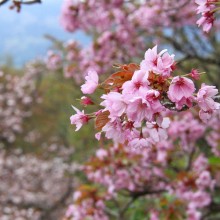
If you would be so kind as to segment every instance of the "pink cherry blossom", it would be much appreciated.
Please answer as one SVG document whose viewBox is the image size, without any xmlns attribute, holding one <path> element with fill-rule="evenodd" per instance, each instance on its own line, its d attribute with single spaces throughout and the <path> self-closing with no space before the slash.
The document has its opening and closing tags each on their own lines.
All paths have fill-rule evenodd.
<svg viewBox="0 0 220 220">
<path fill-rule="evenodd" d="M 105 100 L 99 104 L 105 107 L 104 111 L 105 110 L 106 110 L 110 112 L 110 116 L 108 116 L 112 119 L 116 118 L 114 117 L 119 117 L 125 112 L 127 105 L 125 102 L 122 94 L 117 92 L 111 92 L 106 95 L 102 95 L 101 98 Z"/>
<path fill-rule="evenodd" d="M 149 128 L 149 133 L 152 138 L 152 140 L 154 140 L 156 142 L 162 141 L 167 139 L 168 136 L 167 133 L 165 129 L 167 129 L 169 127 L 170 123 L 170 119 L 166 117 L 167 118 L 160 119 L 156 121 L 158 122 L 147 122 L 147 128 Z"/>
<path fill-rule="evenodd" d="M 206 123 L 207 123 L 210 118 L 211 118 L 215 111 L 220 109 L 220 104 L 214 101 L 213 99 L 216 94 L 217 96 L 218 91 L 215 86 L 209 86 L 205 84 L 202 84 L 202 86 L 200 90 L 198 91 L 197 96 L 197 102 L 201 110 L 200 109 L 199 115 L 202 121 Z"/>
<path fill-rule="evenodd" d="M 153 113 L 151 110 L 150 105 L 147 101 L 147 100 L 140 96 L 137 96 L 130 100 L 130 102 L 128 106 L 127 107 L 126 112 L 129 120 L 133 121 L 137 121 L 135 122 L 139 123 L 146 118 L 147 119 L 152 121 Z"/>
<path fill-rule="evenodd" d="M 75 21 L 76 14 L 77 15 L 76 11 L 70 9 L 73 7 L 74 7 L 74 2 L 77 2 L 74 0 L 75 1 L 71 0 L 65 0 L 62 8 L 62 12 L 60 22 L 61 20 L 61 25 L 63 26 L 65 30 L 70 31 L 74 31 L 77 27 L 77 22 L 73 22 Z"/>
<path fill-rule="evenodd" d="M 85 78 L 86 80 L 85 85 L 84 83 L 81 87 L 81 91 L 85 94 L 92 94 L 96 89 L 98 85 L 99 78 L 97 72 L 93 70 L 90 70 Z"/>
<path fill-rule="evenodd" d="M 89 105 L 93 105 L 94 103 L 91 99 L 91 98 L 84 96 L 82 97 L 81 98 L 80 104 L 81 103 L 84 107 L 85 105 L 85 107 Z"/>
<path fill-rule="evenodd" d="M 196 69 L 192 69 L 189 75 L 194 79 L 197 80 L 200 78 L 200 74 L 198 70 Z"/>
<path fill-rule="evenodd" d="M 206 192 L 202 191 L 198 191 L 194 193 L 192 193 L 192 197 L 191 195 L 189 203 L 189 208 L 193 209 L 198 208 L 202 208 L 210 204 L 211 200 L 210 194 Z"/>
<path fill-rule="evenodd" d="M 183 77 L 178 76 L 173 78 L 170 87 L 169 85 L 168 95 L 169 99 L 174 102 L 177 103 L 181 101 L 182 99 L 186 99 L 192 97 L 193 93 L 195 90 L 195 86 L 192 80 L 188 79 L 189 78 Z"/>
<path fill-rule="evenodd" d="M 131 80 L 124 83 L 122 87 L 123 91 L 122 93 L 125 94 L 136 94 L 139 90 L 141 88 L 148 88 L 149 83 L 147 79 L 148 79 L 148 72 L 141 70 L 137 70 L 139 71 L 135 71 L 133 76 Z"/>
<path fill-rule="evenodd" d="M 47 68 L 50 70 L 56 70 L 61 67 L 62 63 L 62 59 L 60 55 L 55 53 L 52 51 L 48 51 L 46 62 Z"/>
<path fill-rule="evenodd" d="M 150 220 L 159 220 L 159 213 L 157 211 L 153 210 L 150 212 Z"/>
<path fill-rule="evenodd" d="M 193 168 L 195 171 L 199 173 L 208 168 L 208 161 L 206 157 L 202 154 L 200 154 L 195 160 L 193 164 Z"/>
<path fill-rule="evenodd" d="M 187 210 L 187 220 L 200 220 L 202 215 L 201 212 L 198 211 L 194 209 L 191 209 Z"/>
<path fill-rule="evenodd" d="M 215 184 L 215 181 L 212 180 L 210 172 L 205 170 L 205 171 L 202 172 L 199 176 L 200 177 L 196 180 L 196 184 L 199 185 L 197 186 L 203 189 L 209 187 L 211 189 L 213 189 Z"/>
<path fill-rule="evenodd" d="M 95 135 L 95 138 L 99 141 L 101 138 L 101 132 L 97 132 Z"/>
<path fill-rule="evenodd" d="M 147 101 L 150 105 L 151 111 L 154 113 L 160 113 L 164 111 L 164 107 L 162 105 L 159 100 L 160 100 L 160 92 L 159 92 L 156 90 L 150 89 L 152 90 L 148 90 L 145 94 L 147 96 L 145 96 Z"/>
<path fill-rule="evenodd" d="M 99 149 L 98 151 L 97 149 L 96 156 L 101 160 L 105 159 L 108 155 L 108 152 L 104 149 Z"/>
<path fill-rule="evenodd" d="M 151 139 L 149 138 L 141 138 L 137 137 L 133 139 L 129 142 L 129 145 L 131 148 L 138 149 L 148 148 L 152 146 L 152 144 L 153 144 Z"/>
<path fill-rule="evenodd" d="M 211 86 L 204 84 L 202 84 L 201 89 L 198 91 L 197 96 L 197 101 L 200 108 L 204 111 L 212 110 L 216 110 L 220 108 L 220 104 L 214 101 L 213 98 L 214 96 L 218 94 L 218 90 L 215 86 Z"/>
<path fill-rule="evenodd" d="M 84 115 L 84 111 L 85 110 L 81 111 L 75 107 L 73 105 L 72 107 L 76 112 L 76 114 L 71 116 L 70 118 L 71 124 L 75 124 L 76 126 L 76 130 L 74 131 L 78 131 L 82 126 L 82 125 L 86 124 L 89 120 L 89 118 L 85 113 Z"/>
<path fill-rule="evenodd" d="M 204 13 L 202 17 L 197 21 L 197 23 L 199 27 L 202 26 L 203 26 L 203 31 L 207 33 L 210 31 L 213 25 L 214 21 L 213 13 L 207 12 L 205 13 Z"/>
<path fill-rule="evenodd" d="M 201 14 L 202 16 L 197 22 L 198 27 L 203 26 L 203 31 L 205 32 L 209 32 L 213 25 L 215 19 L 214 18 L 214 14 L 213 10 L 215 7 L 215 5 L 213 3 L 217 2 L 214 0 L 211 1 L 207 0 L 195 0 L 195 3 L 198 4 L 197 10 L 197 14 Z"/>
<path fill-rule="evenodd" d="M 120 120 L 121 119 L 116 119 L 113 121 L 111 121 L 106 124 L 102 129 L 103 133 L 104 131 L 105 133 L 106 138 L 111 139 L 112 139 L 117 142 L 120 143 L 124 143 L 125 139 L 126 139 L 124 135 L 123 136 L 123 131 L 122 124 Z"/>
<path fill-rule="evenodd" d="M 210 109 L 211 110 L 203 111 L 205 110 L 200 110 L 199 112 L 199 116 L 201 120 L 205 123 L 209 123 L 208 122 L 212 117 L 212 116 L 214 113 L 214 111 Z"/>
<path fill-rule="evenodd" d="M 152 49 L 148 49 L 145 54 L 145 58 L 141 63 L 141 70 L 146 71 L 152 71 L 156 73 L 156 74 L 160 74 L 165 77 L 169 77 L 174 67 L 174 55 L 169 55 L 166 49 L 162 51 L 158 54 L 157 51 L 157 46 L 156 46 Z"/>
</svg>

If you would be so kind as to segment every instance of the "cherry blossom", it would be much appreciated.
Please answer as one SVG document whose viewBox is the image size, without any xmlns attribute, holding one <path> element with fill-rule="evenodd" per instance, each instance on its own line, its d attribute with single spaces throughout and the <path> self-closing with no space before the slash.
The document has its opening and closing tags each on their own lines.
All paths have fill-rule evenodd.
<svg viewBox="0 0 220 220">
<path fill-rule="evenodd" d="M 193 79 L 198 80 L 200 77 L 200 73 L 197 71 L 199 70 L 193 69 L 192 70 L 190 73 L 190 75 Z"/>
<path fill-rule="evenodd" d="M 81 128 L 83 124 L 85 124 L 89 121 L 89 117 L 85 114 L 84 115 L 84 111 L 80 111 L 80 110 L 73 106 L 72 107 L 76 112 L 76 114 L 71 116 L 70 118 L 71 124 L 75 124 L 76 126 L 76 131 L 77 131 Z"/>
<path fill-rule="evenodd" d="M 153 47 L 155 48 L 149 49 L 147 50 L 145 54 L 145 61 L 144 59 L 141 63 L 141 70 L 150 71 L 152 71 L 156 73 L 156 74 L 160 74 L 165 77 L 169 77 L 171 72 L 174 68 L 174 55 L 169 55 L 166 49 L 162 51 L 158 54 L 157 51 L 157 46 Z"/>
<path fill-rule="evenodd" d="M 215 3 L 219 2 L 217 1 L 219 0 L 195 0 L 196 4 L 198 4 L 197 10 L 197 14 L 200 14 L 201 12 L 202 17 L 197 21 L 198 27 L 203 26 L 203 31 L 205 32 L 209 32 L 211 29 L 213 25 L 215 19 L 214 16 Z"/>
<path fill-rule="evenodd" d="M 82 97 L 81 98 L 81 102 L 80 102 L 84 107 L 85 105 L 85 107 L 89 105 L 93 105 L 95 103 L 88 97 L 84 96 Z"/>
<path fill-rule="evenodd" d="M 94 92 L 98 85 L 98 73 L 97 75 L 96 71 L 90 70 L 92 71 L 89 71 L 87 76 L 85 78 L 86 80 L 85 85 L 84 83 L 81 87 L 82 92 L 85 94 L 92 94 Z"/>
<path fill-rule="evenodd" d="M 46 61 L 47 67 L 49 70 L 56 70 L 61 67 L 62 63 L 62 59 L 60 55 L 55 53 L 52 51 L 48 51 L 47 57 Z"/>
<path fill-rule="evenodd" d="M 214 113 L 215 111 L 220 109 L 220 104 L 214 101 L 213 99 L 216 94 L 217 96 L 218 90 L 214 87 L 216 86 L 210 86 L 203 84 L 200 90 L 198 92 L 197 97 L 197 101 L 200 108 L 201 109 L 199 113 L 201 119 L 205 122 L 207 122 L 211 117 Z"/>
<path fill-rule="evenodd" d="M 194 90 L 195 92 L 195 87 L 193 81 L 185 77 L 182 77 L 178 76 L 173 78 L 171 84 L 169 88 L 168 95 L 169 99 L 174 102 L 179 102 L 183 99 L 186 99 L 192 97 Z"/>
</svg>

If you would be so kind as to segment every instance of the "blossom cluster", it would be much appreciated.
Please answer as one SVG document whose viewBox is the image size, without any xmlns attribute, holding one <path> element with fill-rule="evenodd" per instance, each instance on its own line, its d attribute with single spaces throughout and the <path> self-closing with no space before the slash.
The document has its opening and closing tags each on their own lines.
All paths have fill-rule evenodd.
<svg viewBox="0 0 220 220">
<path fill-rule="evenodd" d="M 213 86 L 202 84 L 201 88 L 196 92 L 195 84 L 192 79 L 198 79 L 200 73 L 193 69 L 191 73 L 183 75 L 173 76 L 178 70 L 175 63 L 174 56 L 169 54 L 165 49 L 159 53 L 157 51 L 157 46 L 146 51 L 144 60 L 139 65 L 135 64 L 130 64 L 126 66 L 122 66 L 120 70 L 113 74 L 102 83 L 99 84 L 98 74 L 92 70 L 88 72 L 85 84 L 80 87 L 84 94 L 92 94 L 98 86 L 105 93 L 100 97 L 102 100 L 99 105 L 103 107 L 96 112 L 91 114 L 87 114 L 73 107 L 77 114 L 70 116 L 71 124 L 75 124 L 78 130 L 91 119 L 95 118 L 96 128 L 100 131 L 96 135 L 98 140 L 103 132 L 106 138 L 111 139 L 115 142 L 128 145 L 130 147 L 138 148 L 151 147 L 157 143 L 167 139 L 167 129 L 170 123 L 169 113 L 173 111 L 183 111 L 189 108 L 195 108 L 196 105 L 199 109 L 199 116 L 203 122 L 207 122 L 215 112 L 220 110 L 220 104 L 214 100 L 216 95 L 218 94 L 218 90 Z"/>
<path fill-rule="evenodd" d="M 128 213 L 131 213 L 134 207 L 141 206 L 140 202 L 133 207 L 126 204 L 126 198 L 130 197 L 133 202 L 143 197 L 142 202 L 145 218 L 153 220 L 164 219 L 165 216 L 176 219 L 195 220 L 208 219 L 210 207 L 215 206 L 214 198 L 220 184 L 219 177 L 218 163 L 212 163 L 212 157 L 208 158 L 204 153 L 200 147 L 200 141 L 207 133 L 215 131 L 216 127 L 213 123 L 219 124 L 219 115 L 213 115 L 212 122 L 208 125 L 203 123 L 190 112 L 182 112 L 174 114 L 171 120 L 171 124 L 168 130 L 168 139 L 156 144 L 154 148 L 147 148 L 140 150 L 131 150 L 120 144 L 116 144 L 113 146 L 107 146 L 97 149 L 96 153 L 84 165 L 82 170 L 90 182 L 89 184 L 80 186 L 75 192 L 73 198 L 73 204 L 69 206 L 65 219 L 76 220 L 83 220 L 87 218 L 94 219 L 110 219 L 113 217 L 129 219 L 128 215 L 120 215 L 120 208 L 127 207 Z M 216 146 L 209 146 L 214 150 L 219 143 L 219 132 L 212 144 Z M 114 216 L 111 211 L 118 209 L 119 216 Z M 120 201 L 123 194 L 125 199 L 121 205 Z"/>
<path fill-rule="evenodd" d="M 71 219 L 78 220 L 85 219 L 90 218 L 88 219 L 105 220 L 109 220 L 109 219 L 105 212 L 105 207 L 104 198 L 102 194 L 95 187 L 86 185 L 81 185 L 74 193 L 73 199 L 75 204 L 69 206 L 67 212 L 66 210 L 65 219 Z"/>
<path fill-rule="evenodd" d="M 59 69 L 60 66 L 61 68 L 62 60 L 62 59 L 60 55 L 55 53 L 52 51 L 48 51 L 46 60 L 47 68 L 50 70 L 55 70 Z"/>
<path fill-rule="evenodd" d="M 196 4 L 198 4 L 197 10 L 197 14 L 201 14 L 201 18 L 197 21 L 198 27 L 203 26 L 203 31 L 205 32 L 209 32 L 213 25 L 215 19 L 214 17 L 214 13 L 215 13 L 219 3 L 220 3 L 218 0 L 195 0 Z"/>
<path fill-rule="evenodd" d="M 98 74 L 109 73 L 109 64 L 120 63 L 127 63 L 137 61 L 133 58 L 141 58 L 146 45 L 151 47 L 153 43 L 168 43 L 177 52 L 191 58 L 192 52 L 198 52 L 197 57 L 202 55 L 200 49 L 204 50 L 204 47 L 197 43 L 208 40 L 202 33 L 196 34 L 197 38 L 191 38 L 198 30 L 196 23 L 200 26 L 203 26 L 204 31 L 208 32 L 213 24 L 214 20 L 214 14 L 213 10 L 217 9 L 218 1 L 197 0 L 165 1 L 161 0 L 139 1 L 132 2 L 123 0 L 117 1 L 104 1 L 102 0 L 97 2 L 92 0 L 84 1 L 64 0 L 61 15 L 61 24 L 66 31 L 71 32 L 76 32 L 79 30 L 86 34 L 89 43 L 80 43 L 72 38 L 64 44 L 59 44 L 59 51 L 49 52 L 46 60 L 46 64 L 49 69 L 63 68 L 64 76 L 68 78 L 73 78 L 79 83 L 82 79 L 84 75 L 79 73 L 85 73 L 92 69 L 98 72 Z M 197 21 L 196 10 L 198 14 L 202 14 L 202 17 Z M 186 38 L 183 38 L 183 32 Z M 182 40 L 185 44 L 181 44 Z M 63 45 L 61 50 L 60 45 Z"/>
<path fill-rule="evenodd" d="M 86 31 L 91 31 L 91 26 L 96 26 L 98 31 L 102 31 L 109 30 L 109 26 L 113 27 L 113 20 L 116 25 L 121 26 L 124 21 L 127 25 L 129 21 L 132 25 L 133 21 L 136 21 L 138 25 L 144 26 L 148 29 L 153 29 L 153 25 L 157 24 L 161 26 L 169 26 L 192 24 L 194 20 L 193 15 L 190 11 L 190 9 L 195 9 L 194 2 L 184 1 L 186 0 L 175 1 L 151 0 L 146 2 L 142 1 L 138 1 L 134 4 L 125 0 L 114 0 L 106 2 L 102 0 L 98 2 L 91 0 L 86 1 L 82 1 L 64 0 L 61 17 L 61 24 L 66 31 L 73 32 L 78 29 L 82 29 Z M 181 11 L 177 15 L 175 12 L 178 7 L 182 7 Z M 155 13 L 159 15 L 165 20 L 160 20 L 155 17 Z M 129 15 L 127 19 L 128 21 L 126 23 L 125 16 Z M 99 15 L 100 16 L 92 16 L 92 13 Z M 85 11 L 89 12 L 85 15 Z M 172 16 L 176 18 L 172 20 Z"/>
<path fill-rule="evenodd" d="M 37 68 L 35 68 L 33 63 L 29 63 L 26 68 L 25 73 L 21 76 L 0 71 L 0 139 L 3 144 L 13 143 L 16 139 L 16 135 L 21 133 L 23 130 L 23 123 L 26 118 L 30 117 L 32 113 L 31 108 L 33 104 L 39 101 L 39 97 L 36 92 L 37 90 L 36 82 L 37 82 L 41 74 Z"/>
<path fill-rule="evenodd" d="M 0 179 L 1 183 L 0 190 L 0 219 L 4 220 L 15 219 L 28 219 L 39 220 L 43 218 L 48 219 L 54 219 L 61 218 L 63 214 L 63 206 L 71 197 L 74 185 L 75 184 L 70 176 L 80 167 L 75 163 L 69 163 L 68 160 L 69 156 L 73 153 L 72 149 L 67 149 L 64 147 L 60 146 L 60 152 L 54 150 L 54 146 L 50 145 L 44 151 L 44 155 L 40 157 L 33 154 L 26 154 L 20 149 L 11 150 L 10 154 L 7 150 L 0 148 Z M 47 154 L 56 154 L 56 156 L 50 159 Z M 54 208 L 56 209 L 56 213 L 54 213 Z"/>
<path fill-rule="evenodd" d="M 90 44 L 82 44 L 72 39 L 65 43 L 60 51 L 56 54 L 59 61 L 61 51 L 62 55 L 63 67 L 65 77 L 72 77 L 78 82 L 84 76 L 78 73 L 85 73 L 91 68 L 95 70 L 100 74 L 109 71 L 108 65 L 118 62 L 125 63 L 131 62 L 134 57 L 141 57 L 147 43 L 152 41 L 152 36 L 159 36 L 155 33 L 171 28 L 176 29 L 188 25 L 192 25 L 196 23 L 196 16 L 191 12 L 196 10 L 194 2 L 186 0 L 176 1 L 175 0 L 169 1 L 158 0 L 142 1 L 135 1 L 135 3 L 131 1 L 122 0 L 104 1 L 106 0 L 96 1 L 91 0 L 85 1 L 64 0 L 61 15 L 61 24 L 66 31 L 73 32 L 80 30 L 88 35 Z M 49 68 L 52 60 L 49 55 L 47 60 Z M 154 41 L 160 41 L 160 37 L 155 37 Z M 179 7 L 180 11 L 176 12 Z M 99 15 L 94 17 L 94 14 Z"/>
</svg>

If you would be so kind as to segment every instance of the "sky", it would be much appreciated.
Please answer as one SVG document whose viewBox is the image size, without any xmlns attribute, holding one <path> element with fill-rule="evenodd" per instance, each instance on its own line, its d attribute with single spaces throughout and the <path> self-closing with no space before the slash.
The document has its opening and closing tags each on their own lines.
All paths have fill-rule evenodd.
<svg viewBox="0 0 220 220">
<path fill-rule="evenodd" d="M 42 0 L 42 4 L 24 5 L 20 13 L 18 13 L 14 10 L 9 10 L 10 3 L 4 5 L 0 7 L 0 63 L 4 62 L 7 57 L 12 57 L 15 65 L 19 67 L 25 64 L 27 61 L 32 60 L 37 57 L 44 57 L 47 51 L 51 46 L 51 42 L 44 38 L 44 34 L 49 34 L 60 40 L 76 39 L 77 40 L 84 44 L 88 44 L 89 40 L 81 31 L 75 34 L 65 32 L 62 28 L 59 21 L 60 17 L 60 13 L 63 0 Z"/>
</svg>

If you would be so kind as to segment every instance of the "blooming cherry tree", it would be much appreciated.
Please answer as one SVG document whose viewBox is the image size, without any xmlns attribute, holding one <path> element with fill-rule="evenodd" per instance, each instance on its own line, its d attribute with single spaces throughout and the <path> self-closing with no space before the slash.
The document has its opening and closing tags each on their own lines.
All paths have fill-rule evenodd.
<svg viewBox="0 0 220 220">
<path fill-rule="evenodd" d="M 76 126 L 76 132 L 83 126 L 93 120 L 97 131 L 95 137 L 99 140 L 100 146 L 96 151 L 80 169 L 85 174 L 84 183 L 75 190 L 72 203 L 67 210 L 64 219 L 77 220 L 145 219 L 154 220 L 199 220 L 220 219 L 220 212 L 219 191 L 220 185 L 219 161 L 220 151 L 220 108 L 218 92 L 219 82 L 219 43 L 218 30 L 219 26 L 217 16 L 220 2 L 216 0 L 169 0 L 130 1 L 124 0 L 100 1 L 88 0 L 84 1 L 64 0 L 61 16 L 61 24 L 66 31 L 73 32 L 80 30 L 87 34 L 92 40 L 88 46 L 81 45 L 73 39 L 63 44 L 59 51 L 50 51 L 45 59 L 48 70 L 64 70 L 64 76 L 68 78 L 73 77 L 78 84 L 85 76 L 85 83 L 80 87 L 83 95 L 79 102 L 87 109 L 81 110 L 73 105 L 74 113 L 70 118 L 71 124 Z M 112 65 L 118 70 L 106 78 L 103 73 L 109 73 Z M 157 43 L 170 50 L 158 51 Z M 97 110 L 88 112 L 90 104 Z"/>
<path fill-rule="evenodd" d="M 23 126 L 25 119 L 32 117 L 32 108 L 34 104 L 39 102 L 38 87 L 42 73 L 40 69 L 33 63 L 29 63 L 26 67 L 25 73 L 21 76 L 17 75 L 8 74 L 2 71 L 0 71 L 0 116 L 0 142 L 4 145 L 8 146 L 16 140 L 17 136 L 23 132 Z"/>
<path fill-rule="evenodd" d="M 215 193 L 218 193 L 219 184 L 218 173 L 216 169 L 219 160 L 218 156 L 220 151 L 219 146 L 220 135 L 215 132 L 220 129 L 215 123 L 219 121 L 220 105 L 217 101 L 219 99 L 216 87 L 202 84 L 200 89 L 196 89 L 195 81 L 199 80 L 201 73 L 194 68 L 189 74 L 177 75 L 179 70 L 174 60 L 174 55 L 170 55 L 167 51 L 157 52 L 157 45 L 152 49 L 148 49 L 145 55 L 145 59 L 139 64 L 119 65 L 119 71 L 113 74 L 102 83 L 96 86 L 105 94 L 100 97 L 102 101 L 98 104 L 99 111 L 88 114 L 83 113 L 83 117 L 87 116 L 86 123 L 90 119 L 95 119 L 95 126 L 98 131 L 96 138 L 100 141 L 102 133 L 108 139 L 112 139 L 114 144 L 97 150 L 95 155 L 84 165 L 83 170 L 91 184 L 80 186 L 74 194 L 74 204 L 69 206 L 65 218 L 73 220 L 96 219 L 130 219 L 130 214 L 138 206 L 140 219 L 178 219 L 195 220 L 208 219 L 214 213 L 219 214 L 219 204 L 215 202 Z M 212 152 L 208 158 L 198 144 L 206 136 Z M 71 120 L 71 124 L 82 125 L 81 111 L 71 118 L 81 117 L 78 121 Z M 89 83 L 87 77 L 85 85 Z"/>
</svg>

